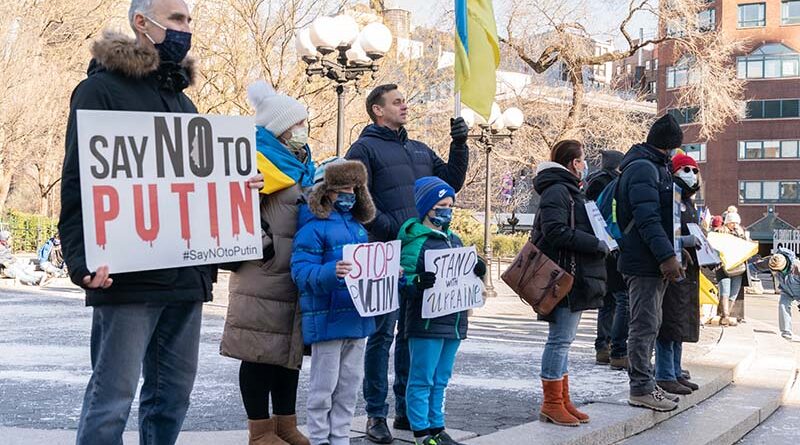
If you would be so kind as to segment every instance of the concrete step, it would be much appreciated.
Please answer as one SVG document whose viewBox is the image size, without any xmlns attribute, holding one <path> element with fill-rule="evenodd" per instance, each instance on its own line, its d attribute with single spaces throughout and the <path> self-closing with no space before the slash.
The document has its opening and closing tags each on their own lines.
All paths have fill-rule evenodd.
<svg viewBox="0 0 800 445">
<path fill-rule="evenodd" d="M 669 443 L 673 445 L 729 445 L 735 443 L 749 432 L 767 419 L 781 404 L 795 380 L 795 364 L 793 354 L 787 353 L 785 341 L 769 330 L 761 330 L 756 327 L 754 331 L 757 348 L 756 358 L 749 368 L 740 373 L 732 384 L 713 397 L 635 436 L 620 442 L 625 445 L 648 445 L 654 443 Z M 781 443 L 779 442 L 759 442 L 763 443 Z"/>
<path fill-rule="evenodd" d="M 616 443 L 652 428 L 656 425 L 681 413 L 714 396 L 728 386 L 753 364 L 756 342 L 751 323 L 732 329 L 725 329 L 719 342 L 710 353 L 692 363 L 686 363 L 686 368 L 691 370 L 693 379 L 701 388 L 692 394 L 682 398 L 677 409 L 667 413 L 659 413 L 646 409 L 631 407 L 627 402 L 627 391 L 580 408 L 591 417 L 591 423 L 575 428 L 563 427 L 541 422 L 532 422 L 466 441 L 469 445 L 492 445 L 500 443 L 527 443 L 534 436 L 537 444 L 548 445 L 606 445 Z"/>
<path fill-rule="evenodd" d="M 387 423 L 394 439 L 394 443 L 414 443 L 413 433 L 410 431 L 397 430 L 392 427 L 394 418 L 387 418 Z M 366 435 L 366 430 L 367 416 L 362 416 L 360 417 L 354 418 L 351 428 L 351 434 L 356 434 L 362 437 Z M 460 442 L 477 436 L 477 433 L 448 428 L 447 432 L 455 441 Z"/>
</svg>

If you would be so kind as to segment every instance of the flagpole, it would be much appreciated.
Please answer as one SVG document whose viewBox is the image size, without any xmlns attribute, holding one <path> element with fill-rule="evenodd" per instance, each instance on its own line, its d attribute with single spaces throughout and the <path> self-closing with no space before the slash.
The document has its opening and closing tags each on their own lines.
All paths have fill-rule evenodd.
<svg viewBox="0 0 800 445">
<path fill-rule="evenodd" d="M 460 91 L 456 91 L 455 93 L 454 100 L 454 117 L 456 118 L 461 117 L 461 95 Z"/>
</svg>

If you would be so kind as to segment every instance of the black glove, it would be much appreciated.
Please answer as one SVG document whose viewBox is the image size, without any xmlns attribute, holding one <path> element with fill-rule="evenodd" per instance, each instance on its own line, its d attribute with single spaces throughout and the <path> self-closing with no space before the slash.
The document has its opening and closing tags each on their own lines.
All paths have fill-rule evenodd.
<svg viewBox="0 0 800 445">
<path fill-rule="evenodd" d="M 433 287 L 436 280 L 436 276 L 434 272 L 427 272 L 427 271 L 417 275 L 413 280 L 413 284 L 419 292 Z"/>
<path fill-rule="evenodd" d="M 600 253 L 603 258 L 606 258 L 610 253 L 610 251 L 607 245 L 604 241 L 600 240 L 598 240 L 598 244 L 597 249 L 598 253 Z"/>
<path fill-rule="evenodd" d="M 450 131 L 451 138 L 454 144 L 459 145 L 465 144 L 468 138 L 469 128 L 465 121 L 461 116 L 457 118 L 451 118 L 451 133 Z"/>
<path fill-rule="evenodd" d="M 486 275 L 487 269 L 486 264 L 480 259 L 479 258 L 475 265 L 473 271 L 477 277 L 481 278 L 481 279 Z"/>
</svg>

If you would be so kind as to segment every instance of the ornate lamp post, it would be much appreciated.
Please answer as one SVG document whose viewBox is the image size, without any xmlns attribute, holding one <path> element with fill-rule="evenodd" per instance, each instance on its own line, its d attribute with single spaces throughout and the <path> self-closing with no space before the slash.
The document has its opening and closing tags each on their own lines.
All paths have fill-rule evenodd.
<svg viewBox="0 0 800 445">
<path fill-rule="evenodd" d="M 496 293 L 492 281 L 491 265 L 492 259 L 491 234 L 490 230 L 491 222 L 491 169 L 490 156 L 497 142 L 506 141 L 513 142 L 513 135 L 522 125 L 524 121 L 524 116 L 521 110 L 512 107 L 501 113 L 500 107 L 495 103 L 492 108 L 492 112 L 488 122 L 471 110 L 466 108 L 462 111 L 462 115 L 469 127 L 479 131 L 469 135 L 470 139 L 477 141 L 483 148 L 485 153 L 484 214 L 484 254 L 488 267 L 488 272 L 485 279 L 485 286 L 487 297 L 495 297 Z"/>
<path fill-rule="evenodd" d="M 306 74 L 310 83 L 315 75 L 333 80 L 337 96 L 337 130 L 336 155 L 341 157 L 344 141 L 344 118 L 345 94 L 347 84 L 357 81 L 366 73 L 372 73 L 373 80 L 379 68 L 378 61 L 389 51 L 392 41 L 392 35 L 388 28 L 381 23 L 372 23 L 366 26 L 359 32 L 358 24 L 351 16 L 341 15 L 334 17 L 318 17 L 310 27 L 296 33 L 296 46 L 298 54 L 307 65 Z"/>
</svg>

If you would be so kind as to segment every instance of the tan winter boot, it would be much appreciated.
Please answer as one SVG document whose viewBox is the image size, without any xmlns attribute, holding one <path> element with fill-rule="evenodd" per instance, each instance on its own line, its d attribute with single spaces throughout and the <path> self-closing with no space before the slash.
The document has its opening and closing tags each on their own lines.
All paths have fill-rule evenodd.
<svg viewBox="0 0 800 445">
<path fill-rule="evenodd" d="M 719 322 L 721 326 L 730 326 L 729 313 L 729 299 L 726 297 L 720 297 L 720 303 L 722 306 L 722 315 Z"/>
<path fill-rule="evenodd" d="M 580 425 L 580 421 L 566 410 L 564 406 L 563 393 L 563 380 L 542 380 L 542 384 L 544 396 L 544 401 L 540 411 L 539 420 L 543 422 L 551 422 L 557 425 L 576 427 Z"/>
<path fill-rule="evenodd" d="M 289 444 L 276 435 L 276 422 L 274 418 L 269 419 L 257 420 L 248 420 L 249 438 L 248 445 L 289 445 Z"/>
<path fill-rule="evenodd" d="M 579 420 L 580 423 L 589 423 L 590 419 L 588 415 L 578 410 L 572 403 L 570 399 L 569 391 L 568 374 L 563 376 L 562 390 L 563 400 L 563 404 L 567 412 Z"/>
<path fill-rule="evenodd" d="M 276 432 L 279 437 L 290 445 L 310 445 L 309 439 L 302 434 L 297 428 L 297 420 L 296 415 L 288 415 L 284 416 L 278 415 L 273 416 L 276 421 Z"/>
<path fill-rule="evenodd" d="M 734 301 L 730 302 L 729 305 L 729 314 L 728 316 L 729 326 L 738 326 L 738 320 L 736 317 L 730 316 L 730 313 L 733 313 L 736 303 L 735 299 Z"/>
</svg>

